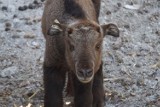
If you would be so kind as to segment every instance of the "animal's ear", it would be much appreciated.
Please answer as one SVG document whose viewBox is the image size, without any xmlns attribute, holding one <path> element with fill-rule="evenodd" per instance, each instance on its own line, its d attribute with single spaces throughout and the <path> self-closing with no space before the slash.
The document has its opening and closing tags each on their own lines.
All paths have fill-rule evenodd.
<svg viewBox="0 0 160 107">
<path fill-rule="evenodd" d="M 48 35 L 52 36 L 61 34 L 64 30 L 64 26 L 58 23 L 54 23 L 49 29 L 47 33 Z"/>
<path fill-rule="evenodd" d="M 103 30 L 104 35 L 110 35 L 115 37 L 119 37 L 119 31 L 118 27 L 114 24 L 104 24 L 106 25 L 101 25 L 101 27 Z"/>
</svg>

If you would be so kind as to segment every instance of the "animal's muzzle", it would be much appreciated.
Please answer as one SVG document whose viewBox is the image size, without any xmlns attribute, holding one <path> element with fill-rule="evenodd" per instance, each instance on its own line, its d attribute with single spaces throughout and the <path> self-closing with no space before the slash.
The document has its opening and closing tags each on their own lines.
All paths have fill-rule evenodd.
<svg viewBox="0 0 160 107">
<path fill-rule="evenodd" d="M 76 72 L 77 78 L 81 81 L 79 82 L 87 83 L 91 81 L 94 75 L 93 69 L 81 69 Z"/>
</svg>

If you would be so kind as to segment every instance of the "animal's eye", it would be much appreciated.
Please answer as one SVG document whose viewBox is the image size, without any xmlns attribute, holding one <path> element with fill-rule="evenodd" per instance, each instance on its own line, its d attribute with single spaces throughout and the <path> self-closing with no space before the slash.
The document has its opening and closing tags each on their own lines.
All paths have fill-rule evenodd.
<svg viewBox="0 0 160 107">
<path fill-rule="evenodd" d="M 96 50 L 102 49 L 101 48 L 101 43 L 98 43 L 95 48 L 96 48 Z"/>
<path fill-rule="evenodd" d="M 70 51 L 74 51 L 75 49 L 74 45 L 70 45 Z"/>
</svg>

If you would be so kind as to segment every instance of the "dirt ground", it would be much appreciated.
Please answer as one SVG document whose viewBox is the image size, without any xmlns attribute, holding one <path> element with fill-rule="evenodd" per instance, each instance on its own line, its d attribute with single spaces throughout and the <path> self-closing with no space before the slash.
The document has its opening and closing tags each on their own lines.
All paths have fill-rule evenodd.
<svg viewBox="0 0 160 107">
<path fill-rule="evenodd" d="M 101 15 L 99 19 L 101 24 L 106 23 L 113 23 L 117 24 L 119 28 L 121 33 L 119 38 L 109 37 L 111 36 L 106 37 L 104 41 L 103 55 L 104 67 L 104 84 L 106 95 L 106 107 L 160 107 L 160 0 L 102 0 L 101 11 Z M 44 52 L 44 45 L 45 41 L 41 32 L 41 18 L 44 5 L 44 0 L 0 0 L 0 107 L 19 107 L 22 105 L 25 107 L 30 103 L 32 104 L 32 107 L 40 107 L 43 103 L 43 92 L 42 69 L 43 60 Z"/>
</svg>

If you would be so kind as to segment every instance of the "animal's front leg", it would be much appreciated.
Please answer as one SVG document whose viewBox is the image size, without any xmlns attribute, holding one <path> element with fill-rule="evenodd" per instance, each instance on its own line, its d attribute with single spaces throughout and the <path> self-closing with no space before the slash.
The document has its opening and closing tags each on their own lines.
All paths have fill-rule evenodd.
<svg viewBox="0 0 160 107">
<path fill-rule="evenodd" d="M 74 83 L 74 103 L 75 107 L 92 107 L 93 98 L 92 91 L 92 81 L 88 83 L 83 83 L 79 82 L 79 80 L 75 77 L 73 81 Z"/>
<path fill-rule="evenodd" d="M 59 71 L 54 68 L 50 68 L 44 67 L 44 86 L 45 94 L 44 103 L 44 107 L 63 107 L 62 94 L 62 92 L 64 84 L 65 74 L 63 74 L 63 73 Z"/>
<path fill-rule="evenodd" d="M 96 74 L 95 73 L 93 84 L 93 107 L 104 107 L 104 101 L 105 97 L 103 83 L 103 78 L 102 67 L 102 63 L 100 67 L 100 68 Z"/>
</svg>

